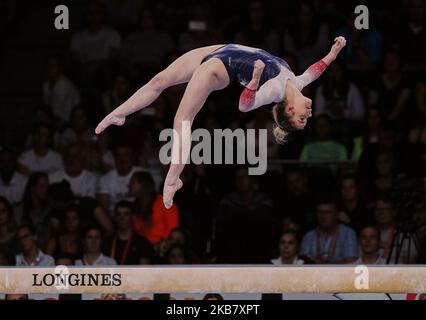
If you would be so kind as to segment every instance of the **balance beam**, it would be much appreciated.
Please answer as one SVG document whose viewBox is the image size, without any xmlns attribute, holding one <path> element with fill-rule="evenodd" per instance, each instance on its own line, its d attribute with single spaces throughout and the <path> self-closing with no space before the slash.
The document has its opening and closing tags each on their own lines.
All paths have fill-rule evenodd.
<svg viewBox="0 0 426 320">
<path fill-rule="evenodd" d="M 60 266 L 56 268 L 50 267 L 15 267 L 0 268 L 0 293 L 128 293 L 133 292 L 148 293 L 204 293 L 208 292 L 233 293 L 385 293 L 426 292 L 426 266 L 353 266 L 284 266 L 280 267 L 259 265 L 249 266 L 225 266 L 221 265 L 191 266 L 186 266 L 180 267 L 175 266 L 99 267 L 68 267 Z"/>
</svg>

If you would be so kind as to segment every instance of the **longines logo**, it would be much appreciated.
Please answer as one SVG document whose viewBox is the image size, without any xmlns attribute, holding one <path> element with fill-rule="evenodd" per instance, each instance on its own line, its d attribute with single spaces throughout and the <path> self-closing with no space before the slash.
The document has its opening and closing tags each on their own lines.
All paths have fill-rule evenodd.
<svg viewBox="0 0 426 320">
<path fill-rule="evenodd" d="M 69 287 L 80 286 L 105 286 L 109 287 L 114 286 L 120 286 L 122 282 L 121 278 L 121 274 L 117 273 L 96 273 L 92 274 L 84 273 L 71 273 L 68 267 L 64 266 L 57 266 L 54 271 L 54 273 L 47 273 L 42 275 L 35 273 L 32 274 L 32 280 L 33 278 L 32 286 L 46 286 L 48 287 L 55 286 L 55 288 L 59 290 L 64 289 L 69 289 Z"/>
</svg>

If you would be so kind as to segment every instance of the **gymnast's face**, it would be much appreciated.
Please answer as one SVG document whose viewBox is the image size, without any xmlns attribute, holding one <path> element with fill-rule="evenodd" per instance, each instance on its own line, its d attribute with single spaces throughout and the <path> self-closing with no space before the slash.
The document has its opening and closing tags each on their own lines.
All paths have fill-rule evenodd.
<svg viewBox="0 0 426 320">
<path fill-rule="evenodd" d="M 312 100 L 300 94 L 294 97 L 293 101 L 286 104 L 285 111 L 288 116 L 290 116 L 294 126 L 298 129 L 304 129 L 307 123 L 308 118 L 312 117 Z"/>
</svg>

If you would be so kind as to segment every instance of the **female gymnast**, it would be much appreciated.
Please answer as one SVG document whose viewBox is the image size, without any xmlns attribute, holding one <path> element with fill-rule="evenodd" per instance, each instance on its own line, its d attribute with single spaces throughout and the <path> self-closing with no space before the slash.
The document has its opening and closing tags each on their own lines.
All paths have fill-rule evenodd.
<svg viewBox="0 0 426 320">
<path fill-rule="evenodd" d="M 232 80 L 236 79 L 245 87 L 241 94 L 239 102 L 239 111 L 246 112 L 271 103 L 275 103 L 272 112 L 275 123 L 274 136 L 278 142 L 284 142 L 289 132 L 305 128 L 308 118 L 312 116 L 312 100 L 302 95 L 301 90 L 310 83 L 319 77 L 330 63 L 335 60 L 339 52 L 346 45 L 345 37 L 336 37 L 330 51 L 326 56 L 309 67 L 302 75 L 296 76 L 285 61 L 263 50 L 235 44 L 216 45 L 194 49 L 182 55 L 164 70 L 160 72 L 126 101 L 109 114 L 100 122 L 95 131 L 97 135 L 111 125 L 124 125 L 125 117 L 149 105 L 168 87 L 183 83 L 188 83 L 174 118 L 174 133 L 172 151 L 172 159 L 189 159 L 191 134 L 187 127 L 191 125 L 196 115 L 201 109 L 210 93 L 227 87 Z M 166 208 L 170 208 L 176 191 L 182 187 L 182 182 L 179 177 L 187 161 L 172 161 L 164 183 L 163 194 L 163 201 Z"/>
</svg>

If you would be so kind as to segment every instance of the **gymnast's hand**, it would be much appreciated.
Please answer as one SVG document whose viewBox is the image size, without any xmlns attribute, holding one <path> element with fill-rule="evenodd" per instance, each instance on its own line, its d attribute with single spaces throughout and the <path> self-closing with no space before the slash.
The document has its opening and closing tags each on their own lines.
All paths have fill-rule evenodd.
<svg viewBox="0 0 426 320">
<path fill-rule="evenodd" d="M 334 39 L 334 43 L 330 51 L 334 58 L 335 59 L 339 53 L 346 44 L 346 40 L 343 36 L 339 36 Z"/>
<path fill-rule="evenodd" d="M 115 111 L 113 111 L 104 118 L 98 125 L 95 130 L 95 134 L 99 134 L 111 125 L 114 125 L 119 126 L 123 125 L 125 121 L 125 117 L 120 115 Z"/>
<path fill-rule="evenodd" d="M 245 87 L 251 90 L 257 90 L 259 85 L 260 79 L 265 66 L 265 64 L 259 59 L 255 61 L 253 72 L 252 79 L 248 85 Z"/>
</svg>

